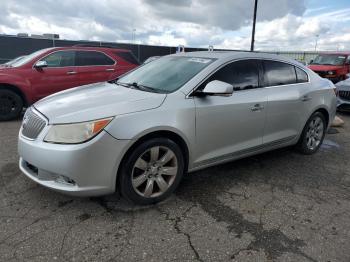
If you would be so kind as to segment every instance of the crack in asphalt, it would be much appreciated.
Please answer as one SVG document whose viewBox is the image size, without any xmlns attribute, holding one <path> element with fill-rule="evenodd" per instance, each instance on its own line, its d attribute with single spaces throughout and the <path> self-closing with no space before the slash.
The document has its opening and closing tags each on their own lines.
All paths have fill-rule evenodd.
<svg viewBox="0 0 350 262">
<path fill-rule="evenodd" d="M 246 249 L 259 251 L 261 249 L 264 251 L 268 258 L 275 259 L 287 252 L 293 253 L 302 256 L 310 261 L 317 261 L 305 253 L 300 249 L 306 245 L 305 242 L 299 239 L 294 240 L 289 238 L 277 228 L 277 229 L 266 230 L 261 223 L 257 223 L 246 220 L 240 212 L 225 205 L 218 200 L 217 196 L 232 187 L 232 180 L 228 181 L 227 177 L 211 177 L 207 172 L 199 177 L 194 178 L 195 175 L 189 175 L 184 180 L 177 195 L 181 199 L 200 205 L 201 208 L 218 222 L 225 222 L 228 226 L 228 230 L 237 234 L 238 239 L 244 233 L 250 233 L 255 239 L 249 243 Z"/>
<path fill-rule="evenodd" d="M 199 253 L 194 246 L 191 239 L 191 235 L 189 233 L 182 231 L 179 225 L 179 224 L 182 220 L 192 208 L 196 207 L 196 205 L 193 205 L 191 206 L 183 212 L 181 216 L 176 216 L 175 218 L 171 218 L 170 214 L 160 208 L 161 207 L 156 206 L 156 208 L 161 214 L 165 215 L 165 220 L 168 221 L 173 222 L 173 226 L 177 233 L 180 234 L 184 235 L 187 239 L 188 244 L 193 252 L 197 261 L 203 261 L 200 256 Z"/>
</svg>

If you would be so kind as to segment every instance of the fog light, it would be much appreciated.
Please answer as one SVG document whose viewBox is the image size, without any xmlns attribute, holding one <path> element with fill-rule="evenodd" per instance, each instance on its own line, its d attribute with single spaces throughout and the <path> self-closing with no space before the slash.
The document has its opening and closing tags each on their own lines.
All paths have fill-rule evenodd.
<svg viewBox="0 0 350 262">
<path fill-rule="evenodd" d="M 55 182 L 68 185 L 72 185 L 72 186 L 76 184 L 75 181 L 65 176 L 61 175 L 59 175 L 55 180 Z"/>
</svg>

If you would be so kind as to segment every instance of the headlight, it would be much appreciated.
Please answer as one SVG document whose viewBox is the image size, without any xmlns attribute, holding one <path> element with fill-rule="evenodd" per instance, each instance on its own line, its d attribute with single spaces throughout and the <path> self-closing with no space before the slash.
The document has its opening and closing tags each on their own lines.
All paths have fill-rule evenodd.
<svg viewBox="0 0 350 262">
<path fill-rule="evenodd" d="M 53 143 L 70 144 L 75 144 L 84 142 L 92 138 L 102 131 L 102 129 L 108 125 L 113 118 L 105 118 L 107 119 L 102 119 L 86 122 L 71 124 L 62 124 L 52 125 L 44 139 L 45 142 Z"/>
<path fill-rule="evenodd" d="M 335 71 L 327 71 L 328 76 L 329 75 L 331 75 L 335 74 Z"/>
</svg>

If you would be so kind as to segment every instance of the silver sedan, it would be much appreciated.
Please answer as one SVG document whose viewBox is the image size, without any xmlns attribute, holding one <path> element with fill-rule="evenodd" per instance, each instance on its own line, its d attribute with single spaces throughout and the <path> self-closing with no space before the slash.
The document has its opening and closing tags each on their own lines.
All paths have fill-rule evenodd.
<svg viewBox="0 0 350 262">
<path fill-rule="evenodd" d="M 20 168 L 25 175 L 40 184 L 54 190 L 73 195 L 86 196 L 109 194 L 119 190 L 125 198 L 139 204 L 148 204 L 158 202 L 166 198 L 175 190 L 185 173 L 282 147 L 293 145 L 303 154 L 313 154 L 318 150 L 324 138 L 325 133 L 335 114 L 336 98 L 333 83 L 321 78 L 298 62 L 269 54 L 246 52 L 211 52 L 183 53 L 162 57 L 131 72 L 113 82 L 88 85 L 61 92 L 41 100 L 27 110 L 19 135 L 18 147 L 20 158 Z"/>
</svg>

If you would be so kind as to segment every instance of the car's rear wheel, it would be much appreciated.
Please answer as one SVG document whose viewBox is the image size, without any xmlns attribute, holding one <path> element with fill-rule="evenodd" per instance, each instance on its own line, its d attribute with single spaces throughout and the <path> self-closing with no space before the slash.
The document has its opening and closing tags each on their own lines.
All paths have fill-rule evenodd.
<svg viewBox="0 0 350 262">
<path fill-rule="evenodd" d="M 0 90 L 0 121 L 5 121 L 14 119 L 18 117 L 22 111 L 23 107 L 23 101 L 21 97 L 16 93 L 10 90 Z"/>
<path fill-rule="evenodd" d="M 300 152 L 304 154 L 313 154 L 317 152 L 323 141 L 325 136 L 327 123 L 323 114 L 319 112 L 315 112 L 309 119 L 306 124 L 304 128 L 298 143 L 297 147 Z"/>
<path fill-rule="evenodd" d="M 184 158 L 181 149 L 176 143 L 169 139 L 165 138 L 155 138 L 144 142 L 137 146 L 126 158 L 122 165 L 119 180 L 119 187 L 122 195 L 127 199 L 137 204 L 145 205 L 159 202 L 167 198 L 175 190 L 182 178 L 184 170 Z"/>
</svg>

